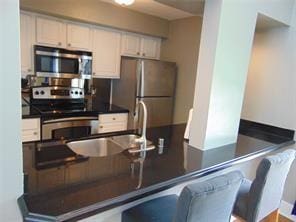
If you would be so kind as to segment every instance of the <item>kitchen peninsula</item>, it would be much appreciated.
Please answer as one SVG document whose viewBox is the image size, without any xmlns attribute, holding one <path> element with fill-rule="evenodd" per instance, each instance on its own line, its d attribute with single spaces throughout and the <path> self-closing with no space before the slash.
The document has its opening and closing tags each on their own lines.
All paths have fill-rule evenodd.
<svg viewBox="0 0 296 222">
<path fill-rule="evenodd" d="M 65 157 L 55 161 L 55 155 L 50 155 L 50 147 L 47 147 L 48 155 L 37 155 L 41 148 L 38 142 L 24 144 L 24 164 L 26 171 L 26 191 L 18 200 L 24 219 L 28 221 L 36 220 L 49 221 L 74 221 L 138 199 L 169 188 L 174 186 L 212 173 L 240 162 L 249 160 L 292 144 L 294 131 L 285 130 L 241 120 L 240 131 L 236 145 L 204 151 L 189 146 L 183 138 L 185 125 L 181 124 L 147 129 L 147 138 L 157 145 L 158 138 L 164 138 L 165 144 L 163 151 L 157 148 L 147 152 L 146 158 L 141 160 L 138 155 L 133 155 L 126 151 L 113 155 L 102 157 L 90 157 L 73 155 L 73 151 L 63 144 L 59 147 L 59 154 Z M 122 131 L 124 132 L 95 135 L 84 139 L 92 139 L 100 137 L 110 137 L 134 132 L 130 131 Z M 142 163 L 143 165 L 143 174 L 138 174 Z M 51 161 L 44 161 L 45 157 L 52 157 Z M 43 160 L 44 164 L 38 165 Z M 58 141 L 51 141 L 53 144 Z"/>
</svg>

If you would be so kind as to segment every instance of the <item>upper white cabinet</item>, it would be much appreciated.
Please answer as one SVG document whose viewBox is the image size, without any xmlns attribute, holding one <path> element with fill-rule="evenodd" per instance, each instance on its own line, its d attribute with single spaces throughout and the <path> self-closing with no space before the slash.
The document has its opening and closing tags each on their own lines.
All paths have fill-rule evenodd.
<svg viewBox="0 0 296 222">
<path fill-rule="evenodd" d="M 145 36 L 135 35 L 137 34 L 124 33 L 122 39 L 122 55 L 136 57 L 148 58 L 155 59 L 159 59 L 161 39 L 160 38 L 156 38 Z"/>
<path fill-rule="evenodd" d="M 41 17 L 37 17 L 36 20 L 36 42 L 39 44 L 57 47 L 66 47 L 66 33 L 65 24 L 62 22 L 58 20 L 50 19 Z"/>
<path fill-rule="evenodd" d="M 93 60 L 93 77 L 106 78 L 120 78 L 120 62 L 121 55 L 120 51 L 121 41 L 121 33 L 114 31 L 107 30 L 103 29 L 94 29 L 93 32 Z"/>
<path fill-rule="evenodd" d="M 67 48 L 78 50 L 90 50 L 91 48 L 91 29 L 89 26 L 74 24 L 67 24 Z"/>
<path fill-rule="evenodd" d="M 141 55 L 141 37 L 138 35 L 124 33 L 122 37 L 122 54 L 124 55 L 138 57 Z"/>
<path fill-rule="evenodd" d="M 142 37 L 141 42 L 141 49 L 142 57 L 150 58 L 154 58 L 159 59 L 160 53 L 160 48 L 161 40 L 157 38 L 147 37 Z"/>
<path fill-rule="evenodd" d="M 34 16 L 30 14 L 25 13 L 21 13 L 20 16 L 20 25 L 21 45 L 21 72 L 23 76 L 25 76 L 29 74 L 33 74 L 34 67 L 33 66 L 33 47 L 35 40 L 35 23 Z"/>
<path fill-rule="evenodd" d="M 69 23 L 45 17 L 36 17 L 36 38 L 38 44 L 56 47 L 60 47 L 77 50 L 91 50 L 91 30 L 90 26 L 77 24 Z"/>
</svg>

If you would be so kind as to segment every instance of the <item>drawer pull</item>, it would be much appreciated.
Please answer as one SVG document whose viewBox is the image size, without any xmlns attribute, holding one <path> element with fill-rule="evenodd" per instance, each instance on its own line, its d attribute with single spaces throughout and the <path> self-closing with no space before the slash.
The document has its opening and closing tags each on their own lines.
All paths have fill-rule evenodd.
<svg viewBox="0 0 296 222">
<path fill-rule="evenodd" d="M 33 135 L 37 135 L 38 133 L 37 132 L 33 132 Z"/>
<path fill-rule="evenodd" d="M 113 120 L 116 120 L 116 118 L 113 118 Z"/>
<path fill-rule="evenodd" d="M 100 128 L 103 128 L 103 126 L 100 126 Z"/>
</svg>

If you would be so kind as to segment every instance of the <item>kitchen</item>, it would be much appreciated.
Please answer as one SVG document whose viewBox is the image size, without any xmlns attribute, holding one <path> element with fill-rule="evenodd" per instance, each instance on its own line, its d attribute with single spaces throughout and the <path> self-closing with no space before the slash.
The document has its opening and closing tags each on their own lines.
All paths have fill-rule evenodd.
<svg viewBox="0 0 296 222">
<path fill-rule="evenodd" d="M 55 220 L 81 219 L 114 207 L 129 200 L 145 196 L 144 193 L 157 193 L 185 181 L 191 173 L 226 161 L 233 157 L 234 150 L 220 151 L 223 155 L 218 159 L 205 162 L 183 157 L 201 157 L 200 151 L 186 147 L 182 153 L 175 147 L 183 147 L 183 138 L 189 110 L 193 105 L 198 54 L 198 48 L 202 21 L 201 17 L 180 19 L 165 26 L 162 19 L 149 17 L 146 31 L 136 25 L 128 27 L 122 24 L 121 28 L 113 21 L 104 23 L 91 21 L 91 16 L 82 19 L 81 14 L 75 18 L 70 14 L 75 6 L 66 13 L 63 4 L 52 9 L 52 3 L 42 4 L 32 1 L 21 1 L 21 66 L 23 93 L 22 109 L 23 119 L 22 134 L 24 162 L 24 195 L 18 200 L 22 210 L 25 204 L 29 211 L 25 217 L 31 217 L 31 213 L 38 214 L 37 218 Z M 182 30 L 177 23 L 199 25 L 194 28 L 193 42 L 188 42 L 192 55 L 187 62 L 192 66 L 190 70 L 184 71 L 185 62 L 182 58 L 182 51 L 177 49 L 175 41 Z M 291 144 L 293 139 L 293 131 L 284 131 L 288 139 L 273 138 L 277 148 Z M 239 136 L 238 158 L 246 155 L 243 136 Z M 105 148 L 95 152 L 82 150 L 83 143 L 87 143 L 85 147 L 92 147 L 92 142 Z M 270 141 L 253 141 L 261 148 L 271 146 Z M 147 131 L 145 134 L 145 114 L 141 113 L 147 105 Z M 144 143 L 143 147 L 148 153 L 139 150 L 139 146 L 133 147 L 136 143 Z M 179 179 L 178 183 L 161 184 L 175 178 Z M 248 134 L 248 128 L 240 128 L 240 134 Z M 110 5 L 117 10 L 129 10 L 118 6 Z M 158 96 L 162 104 L 152 103 Z M 102 190 L 96 195 L 92 194 L 95 189 Z M 163 162 L 176 164 L 163 166 Z M 163 80 L 158 76 L 167 74 Z M 155 169 L 159 169 L 159 174 L 155 174 Z M 243 126 L 250 127 L 247 122 Z M 169 27 L 166 33 L 164 27 Z M 130 137 L 120 137 L 127 134 Z M 153 186 L 160 186 L 151 190 Z M 133 197 L 126 197 L 133 193 Z M 93 206 L 92 210 L 87 206 Z M 153 20 L 156 25 L 152 26 Z"/>
</svg>

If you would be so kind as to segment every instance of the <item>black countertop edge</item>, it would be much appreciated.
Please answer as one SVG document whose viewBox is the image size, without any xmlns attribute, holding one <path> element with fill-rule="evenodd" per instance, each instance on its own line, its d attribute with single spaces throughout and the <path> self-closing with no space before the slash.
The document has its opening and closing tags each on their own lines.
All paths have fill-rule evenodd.
<svg viewBox="0 0 296 222">
<path fill-rule="evenodd" d="M 18 199 L 18 203 L 22 214 L 25 221 L 76 221 L 80 219 L 86 218 L 105 211 L 113 208 L 148 196 L 168 189 L 173 187 L 179 184 L 203 177 L 232 166 L 254 159 L 287 146 L 295 144 L 295 141 L 291 140 L 280 144 L 272 145 L 271 146 L 256 152 L 251 153 L 207 168 L 203 170 L 200 170 L 172 179 L 144 188 L 122 195 L 121 196 L 97 203 L 56 217 L 47 216 L 41 214 L 29 213 L 24 200 L 24 194 Z"/>
</svg>

